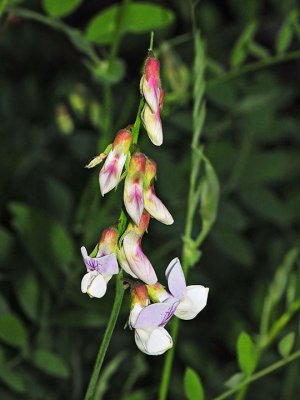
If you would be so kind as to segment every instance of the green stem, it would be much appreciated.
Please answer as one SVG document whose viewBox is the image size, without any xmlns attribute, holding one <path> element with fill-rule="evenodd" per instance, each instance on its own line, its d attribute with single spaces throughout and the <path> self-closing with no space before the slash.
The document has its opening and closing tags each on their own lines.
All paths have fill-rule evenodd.
<svg viewBox="0 0 300 400">
<path fill-rule="evenodd" d="M 274 65 L 296 59 L 300 58 L 300 51 L 298 50 L 282 54 L 278 54 L 259 61 L 257 62 L 251 63 L 242 67 L 234 69 L 228 71 L 216 78 L 209 80 L 207 84 L 208 88 L 210 88 L 222 83 L 229 81 L 229 80 L 237 78 L 250 72 L 253 72 Z"/>
<path fill-rule="evenodd" d="M 96 388 L 97 383 L 102 365 L 105 357 L 106 352 L 110 343 L 113 332 L 120 310 L 122 303 L 124 292 L 123 284 L 122 279 L 122 271 L 117 275 L 116 282 L 116 290 L 114 302 L 110 317 L 100 346 L 94 367 L 89 383 L 87 391 L 85 396 L 85 400 L 93 400 Z"/>
<path fill-rule="evenodd" d="M 145 102 L 144 98 L 141 98 L 139 105 L 137 114 L 136 119 L 133 126 L 132 131 L 132 144 L 135 145 L 137 144 L 138 140 L 141 123 L 141 113 Z"/>
<path fill-rule="evenodd" d="M 215 400 L 222 400 L 226 399 L 235 393 L 239 390 L 246 385 L 259 379 L 269 374 L 291 362 L 300 357 L 300 349 L 289 356 L 277 362 L 258 372 L 250 377 L 246 379 L 234 388 L 230 389 L 226 391 L 222 394 L 212 399 Z"/>
</svg>

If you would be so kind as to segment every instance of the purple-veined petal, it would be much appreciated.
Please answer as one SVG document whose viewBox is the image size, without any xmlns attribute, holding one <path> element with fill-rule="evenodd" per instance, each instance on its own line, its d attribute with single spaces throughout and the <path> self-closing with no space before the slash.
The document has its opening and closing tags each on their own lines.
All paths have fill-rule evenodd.
<svg viewBox="0 0 300 400">
<path fill-rule="evenodd" d="M 116 187 L 119 182 L 120 178 L 126 159 L 127 155 L 124 153 L 119 153 L 113 149 L 109 153 L 101 170 L 99 176 L 99 180 L 100 188 L 102 196 L 103 196 L 111 190 Z"/>
<path fill-rule="evenodd" d="M 138 178 L 133 180 L 127 178 L 125 179 L 124 192 L 124 201 L 125 207 L 129 215 L 134 222 L 137 226 L 139 225 L 144 208 L 143 191 L 142 179 Z"/>
<path fill-rule="evenodd" d="M 157 220 L 167 225 L 171 225 L 174 221 L 172 216 L 165 206 L 157 196 L 152 185 L 148 190 L 144 190 L 144 206 L 151 216 Z"/>
<path fill-rule="evenodd" d="M 172 295 L 178 299 L 182 299 L 184 296 L 186 292 L 186 282 L 183 271 L 181 265 L 181 264 L 178 258 L 174 258 L 170 263 L 167 268 L 165 274 L 168 281 L 168 287 Z"/>
<path fill-rule="evenodd" d="M 96 257 L 92 258 L 93 257 L 88 256 L 86 248 L 82 246 L 81 251 L 86 267 L 88 271 L 96 271 L 102 274 L 103 275 L 113 275 L 118 273 L 118 266 L 117 259 L 115 253 L 114 253 L 100 257 Z"/>
<path fill-rule="evenodd" d="M 209 289 L 201 285 L 191 285 L 186 288 L 186 293 L 184 297 L 180 302 L 174 314 L 179 318 L 184 320 L 188 320 L 192 319 L 206 306 L 207 302 L 208 295 Z"/>
<path fill-rule="evenodd" d="M 173 299 L 163 303 L 155 303 L 148 306 L 142 309 L 138 316 L 134 325 L 132 326 L 136 329 L 153 329 L 160 326 L 165 326 L 170 319 L 173 315 L 175 311 L 178 304 L 178 300 Z"/>
<path fill-rule="evenodd" d="M 159 109 L 154 113 L 153 114 L 150 108 L 146 103 L 145 105 L 142 114 L 142 119 L 146 130 L 149 137 L 151 141 L 154 145 L 158 146 L 162 145 L 163 141 L 163 134 L 161 120 L 160 115 L 160 111 Z"/>
<path fill-rule="evenodd" d="M 153 284 L 157 282 L 157 278 L 156 274 L 152 265 L 146 256 L 143 252 L 141 248 L 141 239 L 139 235 L 134 231 L 130 231 L 125 237 L 123 243 L 124 252 L 130 268 L 136 276 L 144 282 L 148 284 Z"/>
<path fill-rule="evenodd" d="M 160 327 L 153 330 L 148 331 L 141 329 L 135 329 L 135 341 L 138 348 L 143 352 L 148 355 L 160 355 L 164 353 L 173 346 L 172 338 L 168 332 L 164 328 Z"/>
</svg>

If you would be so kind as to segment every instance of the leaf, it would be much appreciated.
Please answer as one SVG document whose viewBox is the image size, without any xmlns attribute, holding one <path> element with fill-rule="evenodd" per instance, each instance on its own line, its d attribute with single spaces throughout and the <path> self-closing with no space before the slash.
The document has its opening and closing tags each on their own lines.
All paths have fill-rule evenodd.
<svg viewBox="0 0 300 400">
<path fill-rule="evenodd" d="M 21 306 L 23 310 L 27 315 L 30 318 L 35 321 L 38 319 L 39 303 L 39 284 L 36 275 L 32 272 L 28 272 L 22 275 L 22 279 L 18 279 L 15 283 L 15 292 Z"/>
<path fill-rule="evenodd" d="M 234 388 L 242 382 L 245 376 L 243 373 L 236 373 L 230 377 L 225 383 L 225 386 L 232 389 L 233 388 Z"/>
<path fill-rule="evenodd" d="M 296 8 L 289 13 L 282 26 L 280 30 L 276 39 L 276 52 L 280 54 L 284 53 L 287 50 L 291 43 L 293 36 L 295 32 L 295 28 L 299 14 L 299 12 Z"/>
<path fill-rule="evenodd" d="M 82 1 L 83 0 L 42 0 L 42 5 L 45 11 L 50 15 L 54 17 L 64 17 L 71 13 L 79 6 Z"/>
<path fill-rule="evenodd" d="M 12 370 L 5 368 L 1 368 L 0 371 L 0 380 L 4 383 L 11 389 L 15 392 L 20 393 L 24 393 L 26 390 L 26 388 L 23 376 L 19 373 L 13 370 Z"/>
<path fill-rule="evenodd" d="M 13 244 L 13 238 L 11 234 L 5 229 L 1 227 L 0 228 L 0 244 L 1 242 L 0 251 L 0 261 L 2 261 L 6 258 L 7 258 L 12 248 Z"/>
<path fill-rule="evenodd" d="M 50 375 L 60 378 L 64 378 L 64 379 L 69 377 L 70 373 L 69 369 L 64 360 L 59 356 L 47 350 L 38 349 L 33 352 L 29 361 L 38 368 L 44 372 Z"/>
<path fill-rule="evenodd" d="M 201 380 L 197 373 L 192 369 L 191 368 L 187 368 L 185 372 L 184 379 L 184 388 L 185 394 L 188 400 L 203 400 L 204 398 L 204 392 Z"/>
<path fill-rule="evenodd" d="M 57 288 L 59 277 L 55 269 L 58 267 L 67 274 L 70 273 L 69 267 L 74 257 L 74 246 L 71 238 L 68 233 L 62 225 L 47 215 L 26 205 L 19 203 L 11 203 L 9 208 L 13 216 L 13 225 L 17 232 L 25 248 L 40 269 L 41 273 L 45 276 L 49 283 L 53 288 Z"/>
<path fill-rule="evenodd" d="M 254 37 L 257 30 L 257 22 L 255 21 L 251 21 L 245 28 L 244 30 L 238 39 L 231 53 L 230 58 L 230 63 L 232 67 L 236 67 L 242 65 L 245 60 L 248 54 L 248 47 L 249 45 L 252 41 Z"/>
<path fill-rule="evenodd" d="M 204 167 L 204 172 L 201 179 L 200 186 L 200 213 L 202 224 L 202 228 L 199 237 L 199 242 L 202 242 L 209 232 L 216 218 L 218 206 L 220 189 L 218 179 L 213 167 L 209 160 L 203 155 Z"/>
<path fill-rule="evenodd" d="M 133 4 L 129 4 L 127 7 L 122 19 L 122 34 L 129 32 L 138 34 L 147 32 L 158 29 L 163 28 L 172 23 L 174 19 L 174 15 L 172 11 L 159 5 L 145 2 L 136 2 Z M 121 9 L 119 5 L 114 5 L 107 8 L 92 19 L 88 25 L 86 30 L 85 37 L 90 41 L 99 44 L 108 44 L 112 42 L 118 21 L 118 14 Z"/>
<path fill-rule="evenodd" d="M 0 315 L 0 340 L 12 346 L 19 348 L 26 348 L 28 339 L 26 330 L 21 320 L 15 315 L 10 313 Z"/>
<path fill-rule="evenodd" d="M 287 357 L 290 353 L 294 344 L 295 340 L 295 334 L 294 332 L 290 332 L 281 339 L 278 345 L 278 350 L 281 356 L 283 357 Z"/>
<path fill-rule="evenodd" d="M 251 338 L 246 332 L 243 332 L 239 335 L 237 343 L 237 348 L 238 362 L 241 369 L 247 376 L 251 375 L 254 370 L 255 370 L 257 359 L 257 353 L 256 348 Z"/>
</svg>

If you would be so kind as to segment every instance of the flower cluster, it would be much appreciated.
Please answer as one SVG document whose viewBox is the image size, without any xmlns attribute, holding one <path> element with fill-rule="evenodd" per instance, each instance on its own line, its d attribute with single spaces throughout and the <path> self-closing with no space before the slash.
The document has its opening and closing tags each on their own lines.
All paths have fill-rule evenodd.
<svg viewBox="0 0 300 400">
<path fill-rule="evenodd" d="M 99 298 L 103 297 L 107 289 L 107 284 L 113 275 L 118 273 L 119 269 L 118 265 L 128 274 L 132 277 L 129 281 L 131 286 L 131 308 L 129 318 L 129 327 L 135 331 L 135 341 L 139 349 L 148 355 L 158 355 L 163 353 L 172 346 L 172 338 L 164 327 L 174 315 L 182 319 L 192 319 L 205 307 L 209 289 L 199 285 L 187 286 L 182 268 L 178 257 L 171 261 L 165 273 L 168 284 L 168 290 L 159 282 L 154 268 L 142 248 L 142 239 L 148 228 L 150 218 L 154 218 L 164 224 L 169 225 L 174 222 L 172 215 L 156 194 L 154 184 L 157 172 L 157 164 L 133 145 L 133 132 L 130 126 L 118 132 L 112 144 L 107 147 L 105 151 L 91 161 L 87 167 L 91 168 L 105 160 L 99 175 L 100 189 L 102 196 L 118 186 L 123 177 L 125 177 L 123 201 L 129 220 L 125 231 L 120 232 L 117 226 L 112 226 L 104 230 L 97 248 L 97 252 L 93 256 L 89 256 L 85 247 L 80 248 L 86 266 L 87 272 L 82 279 L 81 290 L 90 296 Z M 163 101 L 163 91 L 161 87 L 159 62 L 150 51 L 145 65 L 140 87 L 144 101 L 141 117 L 150 140 L 156 145 L 161 145 L 163 141 L 163 134 L 160 115 Z"/>
</svg>

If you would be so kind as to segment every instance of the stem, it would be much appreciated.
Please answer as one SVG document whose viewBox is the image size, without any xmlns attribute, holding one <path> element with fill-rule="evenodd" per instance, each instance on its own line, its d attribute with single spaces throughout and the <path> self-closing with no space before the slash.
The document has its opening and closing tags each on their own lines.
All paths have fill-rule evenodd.
<svg viewBox="0 0 300 400">
<path fill-rule="evenodd" d="M 239 77 L 250 72 L 253 72 L 258 70 L 264 68 L 284 62 L 300 58 L 300 52 L 298 49 L 297 51 L 287 52 L 289 53 L 275 55 L 259 61 L 257 62 L 251 63 L 242 67 L 237 69 L 233 69 L 223 74 L 216 78 L 209 80 L 207 85 L 209 89 L 214 86 L 228 81 Z"/>
<path fill-rule="evenodd" d="M 270 373 L 271 373 L 280 368 L 300 357 L 300 349 L 289 356 L 269 366 L 246 379 L 235 387 L 235 388 L 228 390 L 222 394 L 212 399 L 213 400 L 223 400 L 229 397 L 236 392 L 246 385 L 261 378 Z"/>
<path fill-rule="evenodd" d="M 150 40 L 149 51 L 153 51 L 154 37 L 154 32 L 152 31 L 150 36 Z"/>
<path fill-rule="evenodd" d="M 106 352 L 110 343 L 113 332 L 120 310 L 122 303 L 124 292 L 123 284 L 122 279 L 122 272 L 121 270 L 116 279 L 116 289 L 114 302 L 110 317 L 100 346 L 94 367 L 89 383 L 87 391 L 85 396 L 85 400 L 93 400 L 96 388 L 97 383 L 102 365 L 105 357 Z"/>
</svg>

